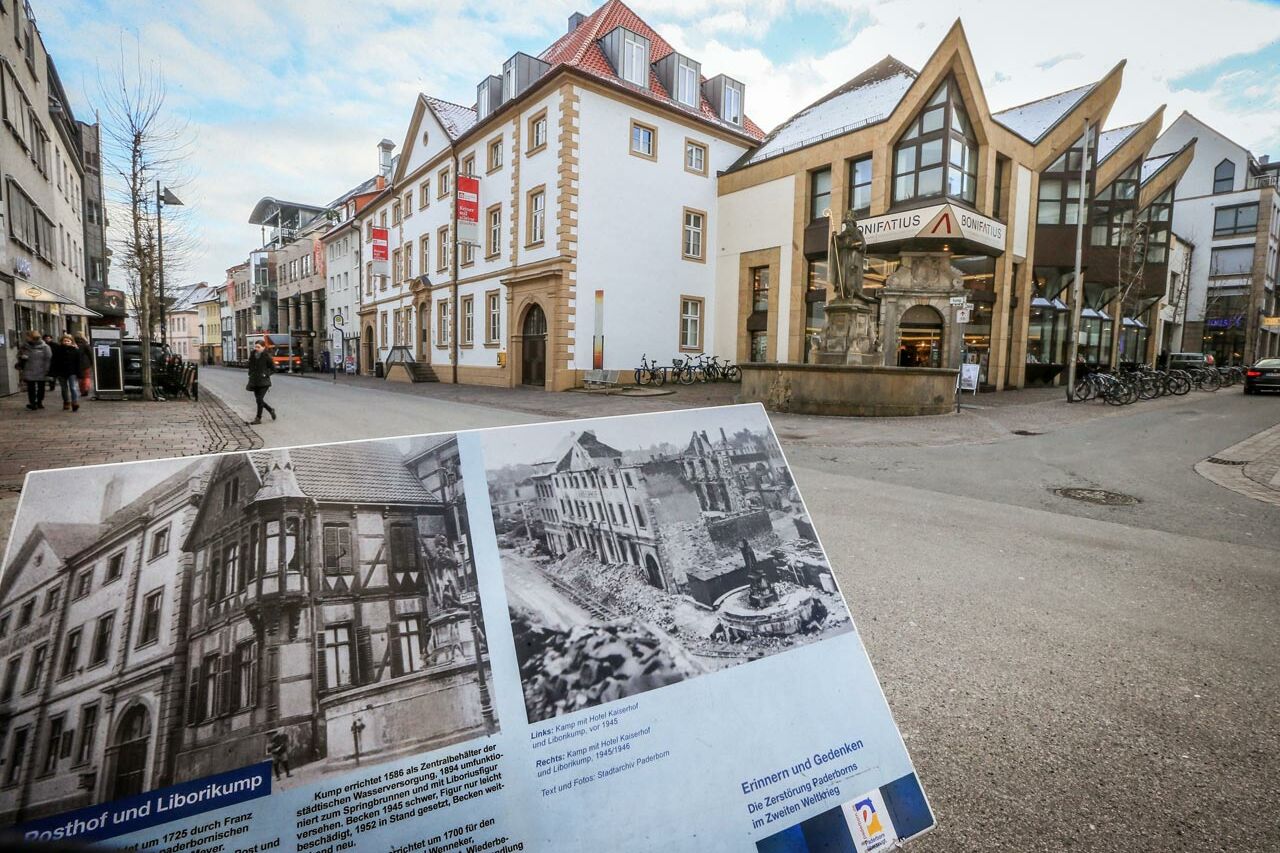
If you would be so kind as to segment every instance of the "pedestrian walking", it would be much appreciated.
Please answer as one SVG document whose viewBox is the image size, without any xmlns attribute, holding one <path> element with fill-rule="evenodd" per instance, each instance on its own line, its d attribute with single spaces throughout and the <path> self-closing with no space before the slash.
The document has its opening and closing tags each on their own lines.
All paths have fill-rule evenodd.
<svg viewBox="0 0 1280 853">
<path fill-rule="evenodd" d="M 39 333 L 33 330 L 27 333 L 25 343 L 20 347 L 19 358 L 21 377 L 26 383 L 28 398 L 27 408 L 32 411 L 44 408 L 45 382 L 47 381 L 52 353 L 49 347 L 42 339 Z"/>
<path fill-rule="evenodd" d="M 80 380 L 80 390 L 82 398 L 88 396 L 92 390 L 92 369 L 93 361 L 92 352 L 88 339 L 82 334 L 77 332 L 74 336 L 79 354 Z"/>
<path fill-rule="evenodd" d="M 265 397 L 271 386 L 271 377 L 275 370 L 273 361 L 269 352 L 263 341 L 258 341 L 254 346 L 254 351 L 249 360 L 247 389 L 254 394 L 256 405 L 255 419 L 249 423 L 254 425 L 262 423 L 262 415 L 264 410 L 269 413 L 273 421 L 277 418 L 276 410 L 265 402 Z"/>
<path fill-rule="evenodd" d="M 282 768 L 285 776 L 291 777 L 288 753 L 289 743 L 287 735 L 283 732 L 277 730 L 270 733 L 266 751 L 271 756 L 275 780 L 281 779 Z"/>
<path fill-rule="evenodd" d="M 80 351 L 70 333 L 64 335 L 53 347 L 48 374 L 56 379 L 61 389 L 64 411 L 79 411 L 80 386 Z"/>
<path fill-rule="evenodd" d="M 51 355 L 55 346 L 56 342 L 53 336 L 47 333 L 42 336 L 42 340 L 50 349 Z M 56 386 L 56 378 L 51 375 L 48 375 L 46 380 L 48 384 L 48 391 L 53 391 Z"/>
</svg>

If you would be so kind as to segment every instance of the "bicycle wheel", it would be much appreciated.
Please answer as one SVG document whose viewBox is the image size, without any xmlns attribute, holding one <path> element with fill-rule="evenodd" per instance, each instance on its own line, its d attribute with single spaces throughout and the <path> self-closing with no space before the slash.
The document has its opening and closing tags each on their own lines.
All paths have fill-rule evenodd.
<svg viewBox="0 0 1280 853">
<path fill-rule="evenodd" d="M 683 368 L 676 368 L 676 378 L 680 385 L 690 385 L 694 383 L 693 368 L 689 367 Z"/>
<path fill-rule="evenodd" d="M 1088 399 L 1090 382 L 1086 379 L 1078 380 L 1074 388 L 1068 387 L 1066 394 L 1068 402 L 1073 403 L 1078 402 L 1082 402 Z"/>
<path fill-rule="evenodd" d="M 636 368 L 634 372 L 635 380 L 635 384 L 639 386 L 646 385 L 650 382 L 650 372 L 646 369 L 640 368 Z"/>
<path fill-rule="evenodd" d="M 654 386 L 661 386 L 665 384 L 666 378 L 666 368 L 655 367 L 650 369 L 650 380 Z"/>
<path fill-rule="evenodd" d="M 1138 390 L 1138 398 L 1145 400 L 1149 400 L 1154 399 L 1160 395 L 1160 388 L 1155 379 L 1149 376 L 1143 376 L 1137 384 Z"/>
<path fill-rule="evenodd" d="M 1222 386 L 1222 381 L 1219 375 L 1215 373 L 1205 373 L 1199 383 L 1200 390 L 1215 392 Z"/>
<path fill-rule="evenodd" d="M 1176 396 L 1184 396 L 1190 392 L 1192 385 L 1191 381 L 1184 375 L 1170 375 L 1167 381 L 1168 388 L 1170 393 Z"/>
<path fill-rule="evenodd" d="M 705 368 L 698 366 L 693 369 L 693 379 L 704 384 L 709 381 Z"/>
<path fill-rule="evenodd" d="M 723 369 L 723 377 L 726 381 L 733 382 L 738 382 L 741 378 L 741 373 L 739 369 L 736 365 L 730 365 Z"/>
</svg>

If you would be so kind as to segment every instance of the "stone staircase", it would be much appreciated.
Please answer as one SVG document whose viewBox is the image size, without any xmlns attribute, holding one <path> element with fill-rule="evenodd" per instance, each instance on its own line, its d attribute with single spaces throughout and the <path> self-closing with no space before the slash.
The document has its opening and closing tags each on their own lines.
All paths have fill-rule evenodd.
<svg viewBox="0 0 1280 853">
<path fill-rule="evenodd" d="M 438 382 L 439 379 L 431 365 L 417 362 L 414 362 L 408 365 L 413 382 Z"/>
</svg>

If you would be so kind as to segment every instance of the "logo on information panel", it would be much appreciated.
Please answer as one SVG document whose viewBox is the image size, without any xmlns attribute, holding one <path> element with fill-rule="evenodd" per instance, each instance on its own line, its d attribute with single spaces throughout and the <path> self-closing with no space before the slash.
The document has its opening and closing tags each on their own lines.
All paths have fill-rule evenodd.
<svg viewBox="0 0 1280 853">
<path fill-rule="evenodd" d="M 884 831 L 875 806 L 871 798 L 867 798 L 856 803 L 854 807 L 861 825 L 868 836 L 874 836 Z"/>
</svg>

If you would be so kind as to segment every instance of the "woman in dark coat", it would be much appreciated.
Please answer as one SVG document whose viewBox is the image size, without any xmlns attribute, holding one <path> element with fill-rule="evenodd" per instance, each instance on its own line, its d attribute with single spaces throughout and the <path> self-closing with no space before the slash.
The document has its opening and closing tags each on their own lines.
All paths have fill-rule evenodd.
<svg viewBox="0 0 1280 853">
<path fill-rule="evenodd" d="M 262 423 L 262 415 L 264 410 L 269 413 L 273 421 L 277 418 L 276 410 L 265 402 L 265 396 L 271 385 L 271 377 L 275 370 L 273 361 L 266 347 L 262 341 L 258 341 L 254 347 L 254 353 L 250 356 L 248 368 L 249 379 L 246 388 L 254 394 L 257 407 L 255 419 L 249 423 L 256 425 Z"/>
<path fill-rule="evenodd" d="M 92 370 L 93 362 L 92 351 L 88 340 L 83 334 L 77 333 L 73 336 L 79 351 L 80 363 L 80 388 L 82 396 L 88 395 L 92 387 Z"/>
<path fill-rule="evenodd" d="M 61 389 L 64 411 L 78 411 L 80 394 L 79 384 L 81 371 L 80 362 L 81 358 L 79 349 L 70 334 L 65 334 L 53 345 L 49 376 L 57 379 Z"/>
</svg>

